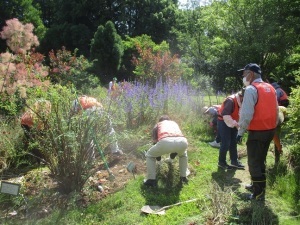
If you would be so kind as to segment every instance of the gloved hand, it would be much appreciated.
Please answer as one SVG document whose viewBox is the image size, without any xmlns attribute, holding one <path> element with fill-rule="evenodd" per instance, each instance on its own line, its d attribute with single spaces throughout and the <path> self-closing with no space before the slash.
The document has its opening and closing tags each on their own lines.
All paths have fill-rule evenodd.
<svg viewBox="0 0 300 225">
<path fill-rule="evenodd" d="M 243 143 L 242 142 L 242 136 L 238 135 L 237 135 L 236 139 L 236 143 L 239 144 Z"/>
</svg>

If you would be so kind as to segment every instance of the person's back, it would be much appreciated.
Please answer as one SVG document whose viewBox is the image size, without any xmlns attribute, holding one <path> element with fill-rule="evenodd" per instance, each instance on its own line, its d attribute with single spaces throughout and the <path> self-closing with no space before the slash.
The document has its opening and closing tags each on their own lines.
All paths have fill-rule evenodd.
<svg viewBox="0 0 300 225">
<path fill-rule="evenodd" d="M 277 82 L 272 82 L 271 85 L 273 86 L 276 91 L 276 94 L 279 107 L 280 106 L 288 107 L 289 103 L 288 95 L 286 93 Z"/>
</svg>

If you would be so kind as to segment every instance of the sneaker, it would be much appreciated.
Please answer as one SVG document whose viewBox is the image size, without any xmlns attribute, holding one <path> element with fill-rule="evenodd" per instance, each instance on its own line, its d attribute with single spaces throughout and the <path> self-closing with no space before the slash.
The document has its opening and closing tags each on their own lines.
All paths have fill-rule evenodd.
<svg viewBox="0 0 300 225">
<path fill-rule="evenodd" d="M 188 179 L 185 177 L 180 177 L 180 183 L 183 184 L 188 184 Z"/>
<path fill-rule="evenodd" d="M 219 167 L 226 170 L 226 169 L 229 170 L 233 169 L 230 165 L 221 163 L 219 163 L 218 166 Z"/>
<path fill-rule="evenodd" d="M 148 179 L 143 181 L 145 182 L 143 183 L 145 186 L 152 187 L 156 187 L 157 185 L 157 181 L 154 179 Z"/>
<path fill-rule="evenodd" d="M 213 142 L 209 142 L 208 144 L 213 147 L 216 148 L 220 148 L 220 143 L 218 143 L 214 140 Z"/>
<path fill-rule="evenodd" d="M 253 192 L 253 185 L 251 184 L 246 184 L 245 187 L 245 189 L 251 192 Z"/>
<path fill-rule="evenodd" d="M 246 167 L 243 165 L 238 161 L 234 163 L 231 163 L 231 167 L 239 169 L 243 169 Z"/>
<path fill-rule="evenodd" d="M 124 154 L 123 151 L 119 150 L 112 152 L 113 155 L 123 155 Z"/>
<path fill-rule="evenodd" d="M 261 193 L 257 195 L 254 194 L 250 194 L 247 196 L 247 200 L 254 200 L 261 201 L 265 201 L 265 191 L 262 191 Z"/>
</svg>

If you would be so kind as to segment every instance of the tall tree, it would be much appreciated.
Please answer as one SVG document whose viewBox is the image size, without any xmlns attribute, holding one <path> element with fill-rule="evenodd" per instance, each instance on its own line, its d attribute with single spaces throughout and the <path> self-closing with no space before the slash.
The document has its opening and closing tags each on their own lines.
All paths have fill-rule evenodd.
<svg viewBox="0 0 300 225">
<path fill-rule="evenodd" d="M 119 69 L 121 64 L 122 57 L 124 53 L 124 49 L 121 37 L 118 34 L 113 23 L 109 20 L 104 26 L 100 25 L 97 30 L 91 42 L 91 59 L 94 60 L 94 68 L 97 72 L 96 73 L 101 80 L 107 81 L 115 75 Z"/>
<path fill-rule="evenodd" d="M 256 0 L 231 0 L 227 1 L 215 1 L 210 5 L 202 8 L 202 10 L 196 9 L 190 13 L 198 13 L 198 19 L 190 22 L 191 26 L 195 28 L 193 32 L 189 33 L 191 35 L 196 34 L 190 42 L 190 50 L 186 52 L 193 62 L 201 63 L 199 68 L 194 63 L 195 69 L 199 75 L 204 74 L 213 77 L 215 88 L 222 89 L 227 80 L 233 81 L 225 78 L 237 76 L 236 69 L 241 67 L 250 62 L 255 62 L 261 65 L 265 77 L 274 71 L 277 65 L 280 65 L 288 55 L 290 50 L 299 42 L 299 17 L 295 14 L 300 10 L 295 5 L 294 1 L 290 0 L 279 1 L 269 0 L 264 1 Z M 237 87 L 242 85 L 240 78 L 237 78 Z M 287 11 L 291 9 L 291 13 Z M 194 54 L 198 52 L 202 54 Z"/>
</svg>

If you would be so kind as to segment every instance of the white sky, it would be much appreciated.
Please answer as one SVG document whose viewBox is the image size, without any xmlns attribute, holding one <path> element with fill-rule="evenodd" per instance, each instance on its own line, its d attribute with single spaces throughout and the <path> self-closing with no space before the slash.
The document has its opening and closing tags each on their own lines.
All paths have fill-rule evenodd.
<svg viewBox="0 0 300 225">
<path fill-rule="evenodd" d="M 179 0 L 179 2 L 181 5 L 185 5 L 188 1 L 193 1 L 200 2 L 201 7 L 203 4 L 204 6 L 206 2 L 210 2 L 207 0 Z"/>
</svg>

